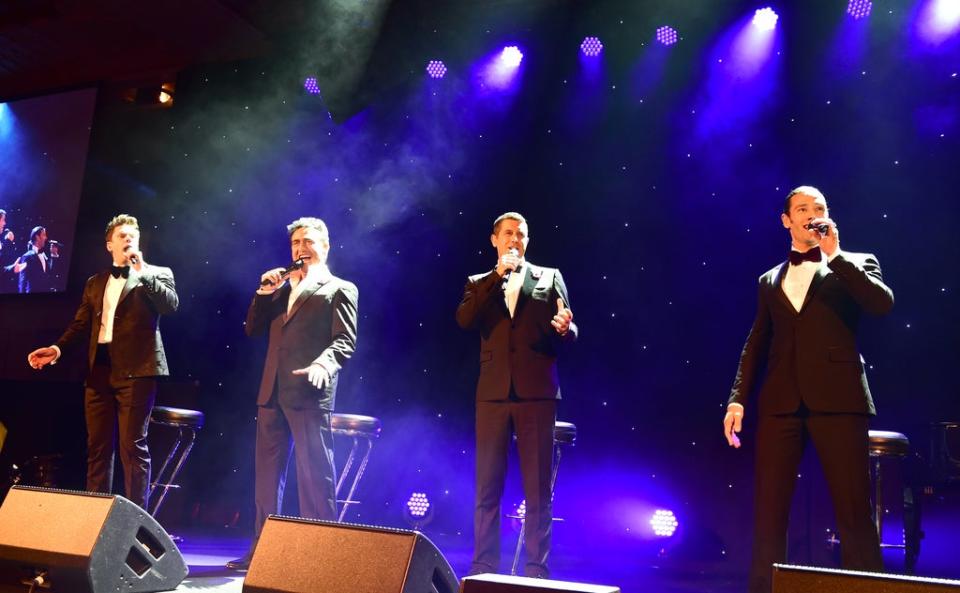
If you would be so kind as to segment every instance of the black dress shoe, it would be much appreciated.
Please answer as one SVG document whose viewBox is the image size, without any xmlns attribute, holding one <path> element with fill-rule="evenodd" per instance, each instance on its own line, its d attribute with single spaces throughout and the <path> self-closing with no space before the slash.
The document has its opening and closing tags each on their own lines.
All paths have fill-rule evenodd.
<svg viewBox="0 0 960 593">
<path fill-rule="evenodd" d="M 228 561 L 225 565 L 227 569 L 236 570 L 245 570 L 249 569 L 251 558 L 248 556 L 244 556 L 244 557 Z"/>
</svg>

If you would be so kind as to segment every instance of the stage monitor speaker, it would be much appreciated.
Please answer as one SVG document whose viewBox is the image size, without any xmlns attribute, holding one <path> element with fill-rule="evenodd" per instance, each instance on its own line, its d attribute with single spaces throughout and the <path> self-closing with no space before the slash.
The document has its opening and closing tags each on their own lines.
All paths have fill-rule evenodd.
<svg viewBox="0 0 960 593">
<path fill-rule="evenodd" d="M 588 593 L 621 593 L 618 587 L 522 577 L 493 574 L 482 574 L 464 578 L 461 584 L 461 593 Z"/>
<path fill-rule="evenodd" d="M 243 593 L 457 593 L 458 581 L 449 564 L 433 543 L 421 533 L 405 530 L 277 516 L 270 516 L 265 523 L 242 588 Z"/>
<path fill-rule="evenodd" d="M 943 579 L 823 568 L 773 564 L 773 593 L 960 593 L 960 581 Z"/>
<path fill-rule="evenodd" d="M 0 508 L 0 592 L 32 590 L 47 593 L 150 593 L 175 589 L 187 575 L 188 570 L 181 554 L 163 528 L 145 511 L 130 501 L 120 496 L 19 486 L 13 486 Z"/>
</svg>

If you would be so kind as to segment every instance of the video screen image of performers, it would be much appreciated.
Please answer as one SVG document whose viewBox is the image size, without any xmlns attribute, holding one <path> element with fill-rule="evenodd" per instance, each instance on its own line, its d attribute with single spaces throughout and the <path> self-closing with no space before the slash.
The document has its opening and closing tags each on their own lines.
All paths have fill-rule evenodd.
<svg viewBox="0 0 960 593">
<path fill-rule="evenodd" d="M 78 210 L 96 93 L 96 89 L 82 89 L 76 91 L 26 99 L 0 104 L 6 130 L 0 141 L 0 294 L 61 292 L 66 289 Z"/>
</svg>

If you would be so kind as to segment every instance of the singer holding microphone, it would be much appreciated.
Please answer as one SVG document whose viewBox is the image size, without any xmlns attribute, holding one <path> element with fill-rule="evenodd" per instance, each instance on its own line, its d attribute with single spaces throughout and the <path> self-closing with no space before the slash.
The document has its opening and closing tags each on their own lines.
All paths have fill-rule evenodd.
<svg viewBox="0 0 960 593">
<path fill-rule="evenodd" d="M 156 393 L 157 377 L 169 374 L 159 330 L 159 317 L 177 311 L 178 302 L 173 273 L 169 268 L 151 265 L 145 262 L 139 247 L 140 234 L 137 219 L 124 213 L 113 218 L 106 227 L 106 248 L 113 260 L 112 269 L 98 273 L 87 280 L 75 318 L 54 346 L 36 349 L 28 355 L 28 363 L 36 370 L 55 363 L 67 349 L 86 344 L 90 370 L 85 385 L 84 407 L 87 430 L 88 462 L 86 487 L 88 491 L 109 493 L 112 487 L 114 452 L 118 444 L 123 467 L 126 497 L 146 510 L 149 495 L 151 463 L 147 442 L 147 431 Z"/>
<path fill-rule="evenodd" d="M 248 337 L 268 334 L 268 348 L 257 399 L 258 410 L 255 455 L 255 535 L 246 556 L 226 563 L 229 569 L 247 570 L 267 515 L 279 513 L 278 501 L 282 500 L 291 448 L 296 465 L 300 517 L 337 521 L 334 460 L 331 421 L 340 370 L 356 349 L 358 316 L 358 291 L 355 285 L 332 275 L 326 264 L 330 246 L 327 226 L 319 218 L 303 217 L 287 226 L 293 262 L 288 268 L 275 268 L 264 273 L 248 311 L 245 328 Z"/>
<path fill-rule="evenodd" d="M 575 342 L 577 335 L 566 287 L 559 270 L 532 265 L 525 258 L 530 239 L 526 220 L 517 212 L 508 212 L 495 219 L 490 242 L 497 252 L 497 265 L 493 270 L 469 277 L 455 317 L 461 328 L 478 331 L 480 335 L 480 372 L 476 395 L 476 481 L 474 554 L 470 574 L 493 573 L 499 569 L 501 504 L 511 432 L 515 433 L 526 502 L 525 544 L 526 554 L 525 576 L 547 578 L 552 528 L 551 478 L 554 425 L 560 392 L 557 369 L 557 356 L 563 345 Z"/>
<path fill-rule="evenodd" d="M 832 498 L 841 544 L 842 567 L 850 570 L 883 571 L 878 535 L 871 515 L 868 444 L 868 424 L 875 411 L 855 333 L 863 313 L 882 316 L 890 311 L 894 302 L 892 290 L 884 284 L 879 264 L 874 255 L 840 250 L 837 227 L 829 217 L 826 199 L 818 189 L 804 185 L 788 193 L 780 220 L 791 236 L 792 249 L 787 260 L 768 271 L 759 278 L 757 313 L 743 349 L 724 420 L 724 434 L 730 446 L 739 448 L 741 426 L 750 394 L 758 389 L 754 503 L 753 553 L 748 590 L 752 593 L 770 593 L 773 563 L 786 561 L 788 519 L 798 466 L 808 440 L 815 446 Z"/>
</svg>

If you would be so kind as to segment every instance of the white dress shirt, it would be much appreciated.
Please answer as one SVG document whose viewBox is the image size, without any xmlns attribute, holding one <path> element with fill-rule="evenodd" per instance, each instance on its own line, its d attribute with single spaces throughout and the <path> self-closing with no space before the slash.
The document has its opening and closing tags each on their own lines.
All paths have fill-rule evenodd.
<svg viewBox="0 0 960 593">
<path fill-rule="evenodd" d="M 521 267 L 511 273 L 507 281 L 503 286 L 505 301 L 512 319 L 514 314 L 519 295 L 523 282 L 525 270 L 521 263 Z"/>
<path fill-rule="evenodd" d="M 821 253 L 821 262 L 804 261 L 797 265 L 786 263 L 787 270 L 782 283 L 782 290 L 797 312 L 801 310 L 813 278 L 819 269 L 835 258 L 840 252 L 839 248 L 829 257 Z"/>
<path fill-rule="evenodd" d="M 118 277 L 111 275 L 108 278 L 104 294 L 100 330 L 98 338 L 98 344 L 106 344 L 112 342 L 112 338 L 115 314 L 117 305 L 122 291 L 126 283 L 127 279 L 122 276 Z M 131 270 L 131 274 L 136 273 Z"/>
<path fill-rule="evenodd" d="M 304 287 L 319 279 L 330 273 L 328 269 L 325 265 L 312 265 L 307 268 L 307 273 L 302 280 L 292 277 L 290 278 L 291 290 L 288 300 L 287 311 L 288 314 L 299 296 L 302 292 Z"/>
</svg>

